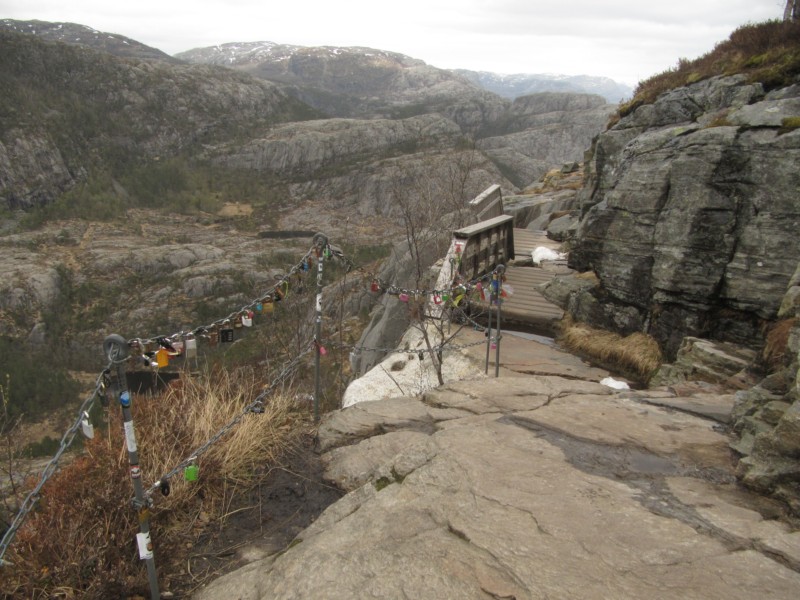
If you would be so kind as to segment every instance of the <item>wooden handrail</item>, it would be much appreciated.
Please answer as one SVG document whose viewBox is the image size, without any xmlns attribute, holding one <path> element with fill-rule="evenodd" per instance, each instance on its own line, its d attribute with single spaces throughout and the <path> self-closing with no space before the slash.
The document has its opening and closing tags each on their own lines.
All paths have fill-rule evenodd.
<svg viewBox="0 0 800 600">
<path fill-rule="evenodd" d="M 503 215 L 458 230 L 453 232 L 453 244 L 459 265 L 458 271 L 466 280 L 473 280 L 493 271 L 498 264 L 507 264 L 514 256 L 513 225 L 513 216 Z"/>
<path fill-rule="evenodd" d="M 444 259 L 442 268 L 436 283 L 436 289 L 448 289 L 454 282 L 457 277 L 467 281 L 474 280 L 492 272 L 499 264 L 506 265 L 514 256 L 513 215 L 501 215 L 454 231 L 450 247 Z M 499 186 L 492 186 L 476 198 L 473 202 L 478 204 L 488 198 L 498 200 L 502 203 Z M 429 308 L 430 314 L 437 316 L 441 313 L 441 307 L 431 300 Z"/>
</svg>

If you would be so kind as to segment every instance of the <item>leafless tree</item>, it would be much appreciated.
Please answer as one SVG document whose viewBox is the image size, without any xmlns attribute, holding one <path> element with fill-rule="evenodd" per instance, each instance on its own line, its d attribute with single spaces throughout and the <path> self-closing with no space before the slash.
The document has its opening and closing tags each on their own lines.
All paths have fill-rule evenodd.
<svg viewBox="0 0 800 600">
<path fill-rule="evenodd" d="M 415 177 L 404 177 L 393 182 L 393 200 L 404 227 L 408 250 L 413 262 L 412 284 L 415 289 L 425 289 L 432 282 L 427 272 L 431 260 L 443 256 L 450 242 L 449 232 L 466 224 L 469 175 L 475 167 L 476 153 L 475 149 L 468 149 L 458 155 L 441 170 L 436 172 L 426 171 Z M 433 367 L 440 385 L 444 383 L 442 369 L 442 347 L 454 337 L 455 333 L 446 333 L 447 324 L 441 317 L 435 318 L 429 312 L 429 299 L 425 297 L 408 299 L 410 323 L 420 331 Z"/>
</svg>

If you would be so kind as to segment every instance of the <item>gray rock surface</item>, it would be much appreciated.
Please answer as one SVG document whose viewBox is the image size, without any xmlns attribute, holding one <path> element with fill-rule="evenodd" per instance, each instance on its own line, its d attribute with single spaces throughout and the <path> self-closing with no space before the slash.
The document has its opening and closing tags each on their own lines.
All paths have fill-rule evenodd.
<svg viewBox="0 0 800 600">
<path fill-rule="evenodd" d="M 789 504 L 795 514 L 800 514 L 800 308 L 796 301 L 800 266 L 789 281 L 786 294 L 781 304 L 781 315 L 784 320 L 777 326 L 784 328 L 783 366 L 776 369 L 754 387 L 737 393 L 733 414 L 735 420 L 734 428 L 740 437 L 730 446 L 743 456 L 739 463 L 737 473 L 743 483 L 763 493 L 771 495 Z"/>
<path fill-rule="evenodd" d="M 589 147 L 593 138 L 602 131 L 615 108 L 599 96 L 571 94 L 542 93 L 516 99 L 506 114 L 496 122 L 487 124 L 486 133 L 479 142 L 478 147 L 499 164 L 506 167 L 505 172 L 513 172 L 512 183 L 521 187 L 534 182 L 554 165 L 567 161 L 582 161 L 585 149 Z"/>
<path fill-rule="evenodd" d="M 284 552 L 256 562 L 219 579 L 194 595 L 197 600 L 281 598 L 585 598 L 794 598 L 800 582 L 800 533 L 780 518 L 775 504 L 735 487 L 727 438 L 711 421 L 674 409 L 655 406 L 635 393 L 618 394 L 597 383 L 551 376 L 520 376 L 501 379 L 457 382 L 414 399 L 364 403 L 325 417 L 318 436 L 327 464 L 327 478 L 351 492 L 331 507 Z M 700 394 L 683 398 L 686 404 L 719 406 L 716 399 Z M 681 398 L 664 389 L 657 395 L 680 404 Z"/>
<path fill-rule="evenodd" d="M 589 165 L 589 185 L 582 197 L 583 217 L 569 265 L 579 271 L 594 270 L 600 278 L 604 304 L 638 311 L 640 326 L 657 338 L 672 358 L 686 335 L 715 338 L 755 346 L 761 338 L 760 321 L 775 319 L 800 254 L 800 207 L 796 198 L 800 183 L 800 130 L 782 132 L 779 124 L 781 117 L 800 114 L 800 93 L 796 88 L 765 94 L 759 85 L 746 84 L 741 77 L 715 78 L 663 94 L 654 104 L 640 107 L 596 140 Z"/>
<path fill-rule="evenodd" d="M 651 386 L 669 385 L 689 380 L 731 384 L 734 377 L 751 366 L 756 357 L 756 353 L 751 349 L 738 346 L 728 343 L 716 342 L 690 337 L 686 337 L 678 351 L 676 359 L 673 363 L 662 366 L 650 381 Z"/>
</svg>

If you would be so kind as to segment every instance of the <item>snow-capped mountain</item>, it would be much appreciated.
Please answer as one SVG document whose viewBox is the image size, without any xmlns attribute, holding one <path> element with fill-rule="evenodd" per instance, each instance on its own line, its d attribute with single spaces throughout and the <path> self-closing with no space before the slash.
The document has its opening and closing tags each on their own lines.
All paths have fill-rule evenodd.
<svg viewBox="0 0 800 600">
<path fill-rule="evenodd" d="M 146 59 L 155 59 L 174 63 L 178 61 L 162 51 L 121 35 L 97 30 L 91 27 L 79 24 L 63 22 L 48 22 L 35 20 L 23 21 L 3 18 L 0 22 L 0 30 L 4 30 L 33 35 L 45 40 L 66 43 L 105 51 L 118 57 L 132 57 Z"/>
<path fill-rule="evenodd" d="M 633 89 L 629 86 L 606 77 L 590 76 L 586 75 L 572 76 L 553 74 L 516 74 L 506 75 L 482 71 L 474 71 L 458 69 L 453 71 L 485 89 L 495 93 L 502 97 L 513 99 L 518 97 L 536 93 L 553 91 L 597 94 L 602 96 L 612 103 L 617 103 L 632 96 Z"/>
</svg>

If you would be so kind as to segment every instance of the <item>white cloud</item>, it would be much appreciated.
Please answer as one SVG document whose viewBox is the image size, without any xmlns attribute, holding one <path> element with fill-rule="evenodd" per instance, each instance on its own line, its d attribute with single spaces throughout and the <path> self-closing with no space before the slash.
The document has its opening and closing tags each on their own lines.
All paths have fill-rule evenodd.
<svg viewBox="0 0 800 600">
<path fill-rule="evenodd" d="M 0 15 L 7 18 L 74 22 L 127 36 L 171 54 L 197 47 L 237 41 L 270 41 L 303 45 L 358 45 L 405 53 L 439 67 L 487 70 L 505 73 L 526 72 L 605 75 L 632 83 L 675 65 L 679 58 L 694 58 L 708 51 L 740 24 L 782 17 L 783 0 L 674 0 L 666 4 L 639 0 L 577 0 L 566 2 L 535 0 L 407 0 L 401 4 L 361 0 L 281 2 L 258 0 L 180 0 L 171 2 L 143 0 L 130 4 L 95 0 L 25 0 L 0 0 Z"/>
</svg>

